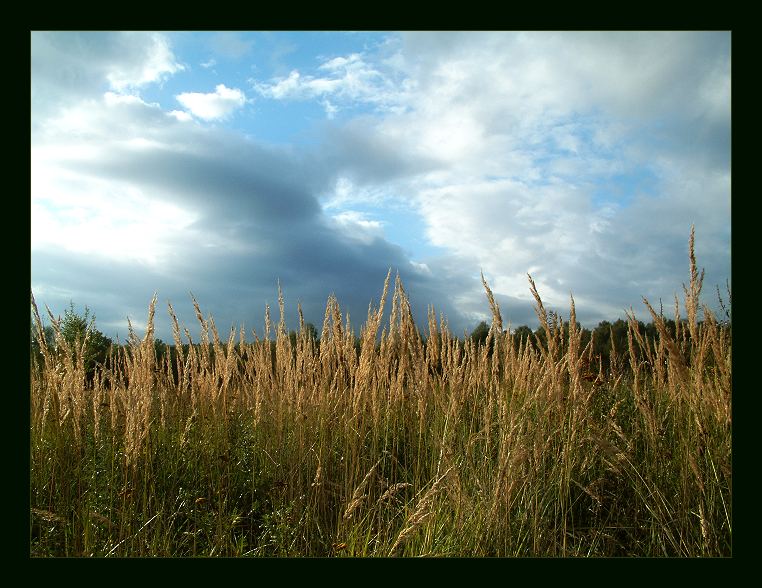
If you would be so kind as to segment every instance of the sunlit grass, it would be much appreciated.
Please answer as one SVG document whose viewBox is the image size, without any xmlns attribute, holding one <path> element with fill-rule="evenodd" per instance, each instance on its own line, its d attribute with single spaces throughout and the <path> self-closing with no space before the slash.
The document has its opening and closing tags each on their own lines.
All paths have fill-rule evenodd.
<svg viewBox="0 0 762 588">
<path fill-rule="evenodd" d="M 382 325 L 383 310 L 391 284 L 388 275 L 378 307 L 370 310 L 358 343 L 335 298 L 329 298 L 319 343 L 303 324 L 293 340 L 286 332 L 284 297 L 279 297 L 280 323 L 271 325 L 268 308 L 264 338 L 250 342 L 234 331 L 224 341 L 196 304 L 202 339 L 193 343 L 175 319 L 174 352 L 157 358 L 152 340 L 155 300 L 151 302 L 146 336 L 117 351 L 89 384 L 79 350 L 57 336 L 57 349 L 45 347 L 41 320 L 32 302 L 43 350 L 33 361 L 31 380 L 31 552 L 33 556 L 322 556 L 730 556 L 732 535 L 731 406 L 731 343 L 726 329 L 700 304 L 701 278 L 696 270 L 691 236 L 691 278 L 685 292 L 686 322 L 676 316 L 677 334 L 659 327 L 657 339 L 646 340 L 631 316 L 628 348 L 616 350 L 630 366 L 615 361 L 609 370 L 595 365 L 591 345 L 582 347 L 572 299 L 567 327 L 545 309 L 533 282 L 530 286 L 546 341 L 519 341 L 503 330 L 500 308 L 484 282 L 494 322 L 485 345 L 456 339 L 432 311 L 424 335 L 417 330 L 399 277 L 393 287 L 389 324 Z M 664 317 L 654 312 L 656 328 Z"/>
</svg>

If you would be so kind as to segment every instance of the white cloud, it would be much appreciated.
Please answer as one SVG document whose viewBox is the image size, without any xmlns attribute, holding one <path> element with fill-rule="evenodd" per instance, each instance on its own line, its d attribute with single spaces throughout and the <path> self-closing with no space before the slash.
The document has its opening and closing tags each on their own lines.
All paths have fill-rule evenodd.
<svg viewBox="0 0 762 588">
<path fill-rule="evenodd" d="M 192 120 L 192 116 L 186 112 L 177 110 L 171 110 L 168 114 L 174 117 L 179 121 L 186 122 Z"/>
<path fill-rule="evenodd" d="M 414 268 L 415 271 L 421 274 L 428 275 L 428 276 L 432 275 L 431 269 L 429 267 L 426 263 L 421 263 L 410 260 L 410 266 Z"/>
<path fill-rule="evenodd" d="M 322 102 L 326 114 L 329 119 L 334 119 L 336 114 L 339 109 L 333 104 L 329 100 L 325 99 Z"/>
<path fill-rule="evenodd" d="M 263 96 L 279 100 L 303 100 L 317 98 L 325 99 L 326 113 L 330 116 L 336 112 L 336 101 L 370 104 L 382 110 L 394 111 L 399 109 L 409 90 L 408 86 L 396 77 L 397 71 L 388 64 L 381 63 L 375 64 L 368 63 L 360 53 L 353 53 L 346 57 L 336 57 L 328 60 L 318 66 L 317 71 L 325 75 L 304 75 L 297 70 L 292 70 L 287 77 L 274 78 L 268 82 L 251 81 L 255 90 Z M 329 95 L 333 102 L 326 102 Z"/>
<path fill-rule="evenodd" d="M 177 206 L 151 198 L 140 190 L 130 186 L 68 171 L 59 159 L 66 156 L 61 149 L 55 157 L 55 151 L 32 150 L 32 166 L 35 171 L 32 189 L 31 214 L 31 249 L 33 254 L 39 250 L 50 249 L 109 260 L 132 261 L 158 268 L 171 254 L 171 241 L 195 220 L 193 214 Z"/>
<path fill-rule="evenodd" d="M 63 110 L 81 107 L 84 101 L 99 99 L 107 90 L 113 94 L 136 95 L 150 84 L 161 83 L 168 77 L 185 68 L 174 56 L 168 37 L 158 33 L 132 32 L 109 33 L 99 32 L 32 32 L 31 37 L 31 100 L 34 113 L 32 124 L 35 128 L 47 122 L 47 116 L 58 114 Z"/>
<path fill-rule="evenodd" d="M 223 84 L 218 84 L 214 93 L 202 93 L 190 92 L 177 95 L 176 99 L 196 117 L 206 120 L 224 119 L 237 109 L 243 106 L 246 102 L 246 98 L 243 92 L 236 88 L 228 88 Z"/>
<path fill-rule="evenodd" d="M 670 295 L 683 281 L 684 248 L 692 221 L 707 243 L 722 244 L 729 234 L 730 185 L 722 132 L 729 133 L 729 37 L 721 34 L 683 33 L 412 33 L 404 36 L 402 50 L 393 62 L 406 87 L 417 91 L 399 94 L 399 111 L 365 121 L 365 133 L 393 145 L 402 158 L 431 157 L 441 162 L 436 170 L 422 172 L 406 184 L 405 193 L 423 217 L 427 239 L 470 268 L 482 268 L 493 276 L 495 293 L 528 300 L 526 273 L 532 271 L 546 301 L 567 309 L 569 290 L 601 318 L 613 318 L 644 295 Z M 326 78 L 348 84 L 346 74 L 366 61 L 350 57 L 325 62 Z M 310 96 L 312 80 L 294 76 L 281 96 Z M 727 242 L 712 259 L 718 276 L 730 263 Z M 354 204 L 362 203 L 362 195 L 378 192 L 372 184 L 351 194 Z M 714 157 L 720 167 L 704 169 L 703 160 Z M 687 183 L 702 194 L 685 198 Z M 658 246 L 675 248 L 668 256 L 658 252 Z"/>
<path fill-rule="evenodd" d="M 144 102 L 140 97 L 133 95 L 127 95 L 110 92 L 106 92 L 103 97 L 106 104 L 109 106 L 124 104 L 129 105 L 137 105 L 158 106 L 154 104 L 150 105 Z"/>
<path fill-rule="evenodd" d="M 144 86 L 148 84 L 160 81 L 168 75 L 184 70 L 184 66 L 176 61 L 168 41 L 162 34 L 152 34 L 145 36 L 138 33 L 128 34 L 127 42 L 143 43 L 142 59 L 132 63 L 116 62 L 109 68 L 106 76 L 113 89 L 121 92 Z"/>
<path fill-rule="evenodd" d="M 346 57 L 337 57 L 326 62 L 320 65 L 318 69 L 330 71 L 340 71 L 338 72 L 346 71 L 351 65 L 356 64 L 361 65 L 363 62 L 361 57 L 358 53 L 354 53 Z"/>
<path fill-rule="evenodd" d="M 263 84 L 255 84 L 255 88 L 264 96 L 270 97 L 276 99 L 282 99 L 299 93 L 300 89 L 300 73 L 296 70 L 292 70 L 287 78 L 282 78 L 269 85 Z"/>
<path fill-rule="evenodd" d="M 348 210 L 331 217 L 335 226 L 344 237 L 366 244 L 370 244 L 376 239 L 383 239 L 383 223 L 377 220 L 369 220 L 366 214 L 360 212 Z"/>
</svg>

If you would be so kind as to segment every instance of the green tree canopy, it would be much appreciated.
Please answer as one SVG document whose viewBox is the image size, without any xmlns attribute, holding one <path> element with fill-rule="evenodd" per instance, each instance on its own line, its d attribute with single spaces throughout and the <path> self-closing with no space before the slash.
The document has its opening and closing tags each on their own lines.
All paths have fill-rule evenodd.
<svg viewBox="0 0 762 588">
<path fill-rule="evenodd" d="M 481 321 L 475 328 L 472 332 L 470 336 L 474 343 L 478 344 L 482 344 L 486 342 L 490 329 L 485 321 Z"/>
<path fill-rule="evenodd" d="M 96 365 L 105 363 L 113 341 L 95 328 L 95 316 L 90 314 L 90 310 L 86 305 L 84 315 L 77 314 L 72 301 L 69 309 L 65 310 L 64 316 L 61 320 L 60 325 L 61 336 L 74 352 L 75 354 L 79 353 L 83 342 L 87 333 L 87 341 L 84 352 L 84 366 L 88 379 L 92 378 Z"/>
<path fill-rule="evenodd" d="M 532 330 L 526 325 L 522 325 L 515 329 L 513 333 L 513 337 L 518 341 L 524 340 L 528 339 L 531 342 Z"/>
</svg>

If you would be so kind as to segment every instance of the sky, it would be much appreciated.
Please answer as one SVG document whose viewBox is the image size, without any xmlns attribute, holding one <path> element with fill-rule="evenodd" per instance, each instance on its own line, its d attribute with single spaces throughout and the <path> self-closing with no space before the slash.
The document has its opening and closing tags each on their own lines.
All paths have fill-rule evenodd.
<svg viewBox="0 0 762 588">
<path fill-rule="evenodd" d="M 38 305 L 59 317 L 72 302 L 80 315 L 87 305 L 104 335 L 126 341 L 129 319 L 140 337 L 153 293 L 157 294 L 156 337 L 172 342 L 168 301 L 192 334 L 199 333 L 190 293 L 225 338 L 231 327 L 262 336 L 266 304 L 278 322 L 278 286 L 282 287 L 289 329 L 298 325 L 297 305 L 320 330 L 327 298 L 334 293 L 358 336 L 370 303 L 377 306 L 388 270 L 399 273 L 422 331 L 430 304 L 458 336 L 492 317 L 480 276 L 482 272 L 499 303 L 505 326 L 538 325 L 527 275 L 531 275 L 546 306 L 567 320 L 573 295 L 578 319 L 587 328 L 634 313 L 648 323 L 643 297 L 671 312 L 689 277 L 688 238 L 695 225 L 697 265 L 705 269 L 704 302 L 717 311 L 717 285 L 725 295 L 730 278 L 731 194 L 730 32 L 312 32 L 31 32 L 31 288 Z"/>
</svg>

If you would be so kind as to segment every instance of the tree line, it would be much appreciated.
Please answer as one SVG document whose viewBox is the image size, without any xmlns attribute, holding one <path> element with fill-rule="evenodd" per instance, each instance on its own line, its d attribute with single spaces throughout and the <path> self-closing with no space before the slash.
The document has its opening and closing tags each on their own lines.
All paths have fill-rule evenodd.
<svg viewBox="0 0 762 588">
<path fill-rule="evenodd" d="M 95 328 L 95 318 L 86 306 L 83 314 L 76 313 L 73 302 L 63 316 L 57 319 L 61 340 L 57 340 L 54 326 L 48 325 L 43 327 L 42 332 L 49 350 L 61 351 L 60 346 L 67 346 L 76 357 L 84 351 L 84 366 L 87 379 L 90 383 L 98 366 L 107 366 L 110 359 L 129 346 L 116 343 Z M 615 322 L 602 321 L 593 329 L 588 329 L 576 324 L 581 337 L 581 349 L 586 349 L 590 343 L 593 350 L 587 350 L 593 360 L 592 369 L 602 369 L 605 373 L 614 370 L 620 372 L 629 368 L 628 338 L 629 322 L 618 318 Z M 534 330 L 526 325 L 521 325 L 510 332 L 515 345 L 530 345 L 536 349 L 547 348 L 547 334 L 541 326 Z M 463 345 L 469 340 L 475 345 L 488 347 L 487 352 L 491 354 L 493 341 L 489 338 L 490 328 L 486 321 L 481 321 L 471 332 L 458 341 Z M 169 364 L 175 366 L 176 346 L 155 338 L 154 343 L 157 365 L 165 365 L 169 354 Z M 43 365 L 38 328 L 32 322 L 31 329 L 31 344 L 32 362 L 39 366 Z M 660 337 L 654 322 L 645 323 L 639 320 L 636 327 L 643 339 L 654 342 Z M 690 338 L 689 329 L 665 317 L 664 322 L 667 331 L 673 339 L 677 338 L 678 328 L 682 337 Z M 320 344 L 320 336 L 314 324 L 307 322 L 303 325 L 307 336 L 318 349 Z M 556 314 L 554 323 L 562 330 L 562 341 L 568 344 L 569 322 L 561 321 Z M 298 334 L 292 330 L 288 334 L 293 350 L 296 346 Z M 730 314 L 726 312 L 726 319 L 720 324 L 730 333 Z M 359 355 L 361 345 L 361 339 L 355 336 L 355 348 Z M 190 344 L 183 344 L 183 355 L 187 356 Z M 273 358 L 275 353 L 275 341 L 271 341 Z M 213 346 L 209 343 L 209 352 L 213 355 Z M 200 347 L 201 343 L 193 343 L 194 347 Z M 422 336 L 423 344 L 427 344 L 426 338 Z"/>
</svg>

